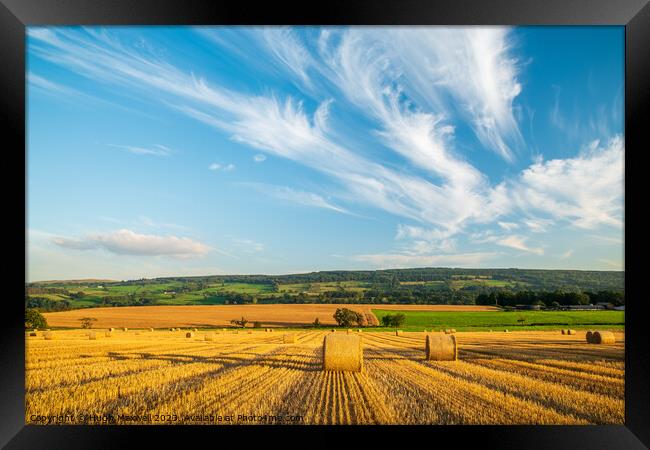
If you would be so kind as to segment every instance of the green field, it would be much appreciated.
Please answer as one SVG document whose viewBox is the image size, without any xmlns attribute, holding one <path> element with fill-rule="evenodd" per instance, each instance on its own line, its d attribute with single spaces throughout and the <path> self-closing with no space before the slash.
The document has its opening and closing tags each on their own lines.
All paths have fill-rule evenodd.
<svg viewBox="0 0 650 450">
<path fill-rule="evenodd" d="M 282 293 L 300 293 L 300 292 L 317 294 L 321 292 L 334 291 L 341 289 L 345 289 L 347 291 L 362 291 L 366 290 L 370 287 L 370 283 L 354 281 L 343 281 L 339 282 L 326 282 L 304 283 L 284 284 L 279 286 L 279 291 Z"/>
<path fill-rule="evenodd" d="M 444 312 L 422 311 L 393 311 L 377 309 L 372 310 L 380 321 L 383 316 L 400 312 L 404 313 L 407 317 L 405 325 L 401 329 L 408 331 L 420 331 L 424 329 L 435 329 L 454 328 L 458 331 L 485 331 L 492 329 L 496 331 L 506 329 L 513 330 L 550 329 L 566 327 L 581 329 L 594 328 L 600 326 L 613 329 L 624 329 L 624 311 L 520 311 L 504 312 L 500 311 L 478 312 Z M 526 320 L 522 323 L 517 320 L 522 318 Z"/>
</svg>

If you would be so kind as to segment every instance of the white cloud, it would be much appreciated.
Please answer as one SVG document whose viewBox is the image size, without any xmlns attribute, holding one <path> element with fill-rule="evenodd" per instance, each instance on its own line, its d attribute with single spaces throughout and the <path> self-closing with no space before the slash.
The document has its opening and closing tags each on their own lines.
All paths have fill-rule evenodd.
<svg viewBox="0 0 650 450">
<path fill-rule="evenodd" d="M 569 258 L 574 254 L 574 250 L 572 249 L 570 249 L 560 255 L 559 258 L 560 259 L 564 260 Z"/>
<path fill-rule="evenodd" d="M 255 253 L 264 251 L 264 245 L 249 239 L 232 239 L 233 244 L 237 247 L 243 251 L 247 253 Z"/>
<path fill-rule="evenodd" d="M 172 154 L 172 150 L 167 147 L 163 145 L 157 144 L 148 147 L 136 146 L 118 145 L 112 144 L 108 144 L 109 146 L 118 148 L 123 149 L 131 153 L 141 155 L 164 156 L 168 156 Z"/>
<path fill-rule="evenodd" d="M 544 255 L 544 249 L 540 247 L 531 247 L 526 244 L 527 238 L 520 236 L 516 235 L 512 235 L 496 240 L 496 243 L 503 246 L 527 252 L 539 255 Z"/>
<path fill-rule="evenodd" d="M 294 74 L 306 86 L 311 86 L 311 81 L 307 73 L 308 69 L 313 63 L 312 57 L 291 28 L 285 27 L 265 27 L 260 34 L 263 42 L 271 54 Z"/>
<path fill-rule="evenodd" d="M 273 197 L 305 206 L 327 209 L 346 214 L 350 214 L 347 210 L 332 203 L 320 195 L 310 192 L 298 190 L 284 186 L 280 186 L 258 183 L 242 183 L 242 185 L 248 186 Z"/>
<path fill-rule="evenodd" d="M 263 154 L 255 154 L 253 158 L 256 163 L 260 163 L 266 160 L 267 159 L 265 155 Z"/>
<path fill-rule="evenodd" d="M 468 237 L 470 242 L 479 244 L 486 243 L 491 243 L 495 242 L 500 239 L 500 236 L 496 235 L 494 231 L 490 230 L 484 230 L 477 232 L 471 233 Z"/>
<path fill-rule="evenodd" d="M 394 254 L 375 254 L 357 255 L 353 257 L 354 260 L 371 264 L 376 267 L 381 269 L 432 266 L 475 267 L 479 266 L 485 261 L 494 257 L 497 253 L 478 252 L 474 253 L 466 253 L 443 255 L 416 255 Z"/>
<path fill-rule="evenodd" d="M 553 224 L 553 221 L 546 219 L 526 219 L 521 222 L 528 227 L 532 232 L 537 233 L 542 233 L 547 232 L 549 226 Z"/>
<path fill-rule="evenodd" d="M 387 146 L 439 180 L 439 185 L 402 175 L 394 183 L 408 187 L 409 197 L 420 209 L 417 219 L 426 223 L 435 224 L 444 230 L 458 232 L 465 222 L 489 220 L 503 213 L 502 188 L 491 189 L 485 176 L 471 165 L 450 151 L 448 141 L 453 133 L 453 127 L 447 124 L 443 114 L 426 113 L 416 107 L 405 95 L 405 91 L 401 84 L 403 73 L 396 68 L 386 42 L 370 31 L 348 30 L 341 37 L 339 45 L 331 48 L 326 44 L 322 44 L 322 55 L 327 65 L 325 73 L 350 101 L 379 121 L 382 127 L 377 133 L 384 141 Z M 367 196 L 371 190 L 380 192 L 384 185 L 373 183 L 363 189 Z M 405 211 L 395 208 L 397 214 L 404 215 Z M 378 203 L 386 203 L 385 199 L 377 199 Z"/>
<path fill-rule="evenodd" d="M 375 33 L 362 30 L 363 37 L 372 39 L 388 55 L 385 67 L 394 69 L 401 81 L 400 85 L 407 95 L 434 110 L 451 111 L 458 109 L 460 114 L 467 118 L 478 138 L 487 148 L 491 148 L 507 160 L 512 160 L 514 156 L 513 148 L 521 144 L 522 139 L 514 113 L 513 102 L 522 90 L 517 78 L 519 61 L 512 55 L 513 40 L 510 29 L 502 27 L 422 27 L 410 28 L 398 28 L 378 29 Z M 372 48 L 372 41 L 366 48 Z"/>
<path fill-rule="evenodd" d="M 229 172 L 234 170 L 236 165 L 232 164 L 222 165 L 218 163 L 212 163 L 207 167 L 212 171 L 216 171 Z"/>
<path fill-rule="evenodd" d="M 624 145 L 622 137 L 618 136 L 609 141 L 604 147 L 598 142 L 593 143 L 588 148 L 575 158 L 538 161 L 525 170 L 513 186 L 512 193 L 519 206 L 527 210 L 538 211 L 557 219 L 568 221 L 576 227 L 587 229 L 593 229 L 601 225 L 623 227 L 623 209 Z"/>
<path fill-rule="evenodd" d="M 143 225 L 147 227 L 154 228 L 166 228 L 182 230 L 188 230 L 189 228 L 183 225 L 173 223 L 159 222 L 152 219 L 144 215 L 139 215 L 136 223 L 139 225 Z"/>
<path fill-rule="evenodd" d="M 166 236 L 139 234 L 126 228 L 114 232 L 90 234 L 81 238 L 53 237 L 52 242 L 61 247 L 78 250 L 103 249 L 116 254 L 127 255 L 168 256 L 179 258 L 187 258 L 203 256 L 209 252 L 210 248 L 204 244 L 185 237 L 179 237 L 171 235 Z"/>
<path fill-rule="evenodd" d="M 499 221 L 498 224 L 501 228 L 507 231 L 511 231 L 515 229 L 519 228 L 519 225 L 515 223 L 509 222 L 505 222 Z"/>
<path fill-rule="evenodd" d="M 623 243 L 623 238 L 622 236 L 618 237 L 598 235 L 589 234 L 588 237 L 603 245 L 622 245 Z"/>
</svg>

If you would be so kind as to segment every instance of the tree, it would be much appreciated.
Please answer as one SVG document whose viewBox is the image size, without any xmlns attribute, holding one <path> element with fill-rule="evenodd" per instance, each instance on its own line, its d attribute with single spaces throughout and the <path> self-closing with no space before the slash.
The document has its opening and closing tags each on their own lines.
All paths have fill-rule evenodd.
<svg viewBox="0 0 650 450">
<path fill-rule="evenodd" d="M 48 327 L 47 321 L 41 313 L 35 309 L 26 309 L 25 314 L 25 328 L 37 328 L 42 329 Z"/>
<path fill-rule="evenodd" d="M 89 317 L 85 317 L 80 319 L 82 326 L 82 328 L 88 329 L 92 328 L 92 322 L 94 322 L 98 320 L 95 318 Z"/>
<path fill-rule="evenodd" d="M 386 327 L 394 327 L 396 328 L 401 326 L 405 323 L 406 319 L 406 315 L 402 313 L 398 313 L 394 314 L 388 314 L 382 317 L 381 322 Z"/>
<path fill-rule="evenodd" d="M 318 327 L 322 326 L 321 325 L 321 323 L 318 317 L 314 320 L 313 325 L 313 326 Z"/>
<path fill-rule="evenodd" d="M 245 327 L 248 322 L 248 320 L 243 317 L 242 316 L 241 320 L 234 319 L 230 321 L 232 325 L 233 324 L 243 328 L 244 327 Z"/>
<path fill-rule="evenodd" d="M 347 308 L 338 308 L 333 316 L 339 326 L 348 327 L 354 324 L 359 324 L 363 319 L 363 315 Z"/>
</svg>

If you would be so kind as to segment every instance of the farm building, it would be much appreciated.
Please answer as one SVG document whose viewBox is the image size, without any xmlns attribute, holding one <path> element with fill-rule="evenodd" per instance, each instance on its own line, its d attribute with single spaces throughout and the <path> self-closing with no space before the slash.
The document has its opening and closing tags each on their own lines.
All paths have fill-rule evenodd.
<svg viewBox="0 0 650 450">
<path fill-rule="evenodd" d="M 590 304 L 588 305 L 567 305 L 562 307 L 562 310 L 600 310 L 605 309 L 604 307 L 596 305 Z"/>
<path fill-rule="evenodd" d="M 533 305 L 515 305 L 515 309 L 518 310 L 539 310 L 541 309 L 541 305 L 537 304 Z"/>
</svg>

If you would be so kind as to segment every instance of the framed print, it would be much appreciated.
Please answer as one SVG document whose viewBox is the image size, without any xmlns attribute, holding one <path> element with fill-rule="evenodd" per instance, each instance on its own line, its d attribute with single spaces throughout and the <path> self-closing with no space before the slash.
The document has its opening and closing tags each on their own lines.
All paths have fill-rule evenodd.
<svg viewBox="0 0 650 450">
<path fill-rule="evenodd" d="M 10 272 L 11 294 L 5 301 L 2 444 L 10 448 L 81 448 L 126 445 L 138 437 L 167 446 L 206 439 L 312 439 L 318 433 L 338 438 L 410 434 L 498 448 L 645 448 L 649 444 L 646 340 L 641 265 L 626 262 L 639 251 L 629 227 L 643 220 L 630 200 L 641 196 L 630 183 L 643 163 L 631 164 L 644 150 L 642 128 L 648 116 L 648 36 L 650 8 L 645 1 L 579 2 L 568 8 L 561 2 L 339 2 L 308 12 L 280 4 L 157 2 L 2 0 L 3 112 L 8 159 L 7 195 L 14 210 L 6 218 L 8 230 L 24 234 L 24 282 Z"/>
</svg>

